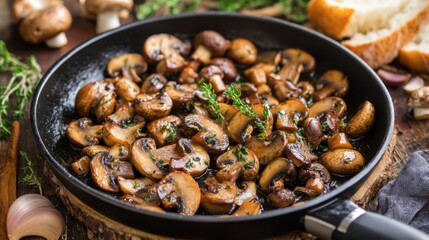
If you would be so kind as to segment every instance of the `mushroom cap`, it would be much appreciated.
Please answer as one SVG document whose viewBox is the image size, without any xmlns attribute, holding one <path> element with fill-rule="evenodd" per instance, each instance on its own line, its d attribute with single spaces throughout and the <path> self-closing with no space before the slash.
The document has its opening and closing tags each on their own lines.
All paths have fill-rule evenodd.
<svg viewBox="0 0 429 240">
<path fill-rule="evenodd" d="M 25 41 L 30 43 L 37 44 L 41 43 L 59 34 L 59 33 L 67 31 L 71 26 L 72 21 L 72 17 L 68 9 L 63 5 L 54 5 L 47 8 L 37 11 L 31 13 L 21 22 L 19 30 L 21 35 Z"/>
<path fill-rule="evenodd" d="M 96 14 L 108 11 L 118 11 L 118 12 L 124 9 L 128 10 L 128 11 L 132 10 L 133 6 L 133 1 L 131 0 L 86 0 L 85 3 L 85 7 L 86 11 L 90 14 Z"/>
<path fill-rule="evenodd" d="M 49 6 L 60 4 L 64 4 L 62 0 L 15 0 L 13 5 L 12 7 L 14 18 L 19 21 L 20 20 L 28 16 L 31 12 L 39 10 L 44 9 Z"/>
<path fill-rule="evenodd" d="M 223 56 L 230 46 L 230 41 L 225 39 L 221 34 L 215 31 L 210 30 L 206 30 L 201 32 L 196 35 L 193 42 L 195 47 L 202 45 L 208 49 L 215 57 L 219 57 Z"/>
</svg>

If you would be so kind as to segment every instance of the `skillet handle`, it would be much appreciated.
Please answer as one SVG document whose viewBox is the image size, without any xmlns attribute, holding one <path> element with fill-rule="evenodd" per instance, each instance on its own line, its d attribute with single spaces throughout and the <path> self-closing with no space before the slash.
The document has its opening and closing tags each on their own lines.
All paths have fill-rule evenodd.
<svg viewBox="0 0 429 240">
<path fill-rule="evenodd" d="M 304 218 L 304 224 L 306 231 L 315 235 L 323 239 L 345 239 L 349 240 L 368 239 L 374 239 L 381 240 L 388 239 L 403 240 L 407 239 L 420 240 L 429 240 L 429 235 L 407 225 L 384 216 L 369 212 L 367 212 L 349 200 L 345 199 L 339 199 L 310 212 Z"/>
</svg>

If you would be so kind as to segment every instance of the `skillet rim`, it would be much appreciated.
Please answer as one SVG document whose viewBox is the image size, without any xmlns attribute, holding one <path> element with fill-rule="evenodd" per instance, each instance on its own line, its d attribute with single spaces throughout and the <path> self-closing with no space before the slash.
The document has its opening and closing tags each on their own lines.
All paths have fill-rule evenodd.
<svg viewBox="0 0 429 240">
<path fill-rule="evenodd" d="M 334 201 L 347 195 L 346 193 L 358 185 L 362 184 L 365 179 L 374 169 L 381 159 L 391 139 L 394 127 L 394 111 L 392 99 L 385 86 L 373 70 L 362 60 L 359 57 L 339 43 L 320 33 L 297 24 L 280 19 L 267 17 L 246 15 L 237 13 L 215 12 L 204 12 L 200 13 L 189 13 L 150 18 L 145 20 L 132 22 L 115 29 L 109 31 L 95 36 L 79 44 L 56 61 L 46 72 L 36 88 L 31 105 L 30 118 L 33 135 L 40 151 L 44 158 L 49 164 L 55 174 L 61 174 L 60 182 L 67 181 L 75 186 L 80 190 L 105 203 L 126 211 L 130 211 L 156 218 L 176 221 L 205 223 L 258 221 L 300 212 L 307 212 L 330 202 Z M 318 197 L 296 207 L 269 210 L 260 215 L 225 218 L 220 218 L 216 216 L 201 215 L 185 216 L 175 213 L 159 213 L 135 207 L 129 204 L 125 204 L 121 201 L 110 196 L 106 198 L 106 193 L 88 186 L 69 172 L 54 158 L 46 147 L 40 135 L 36 111 L 42 91 L 53 73 L 70 58 L 75 54 L 83 50 L 88 46 L 98 41 L 124 31 L 154 22 L 163 21 L 173 21 L 177 19 L 188 18 L 195 18 L 198 17 L 223 17 L 245 19 L 273 24 L 284 25 L 288 28 L 292 28 L 296 31 L 314 35 L 326 44 L 330 44 L 334 47 L 338 48 L 368 71 L 368 73 L 379 87 L 382 98 L 387 105 L 388 109 L 386 109 L 388 119 L 385 121 L 388 125 L 387 131 L 384 135 L 382 144 L 375 154 L 367 163 L 363 169 L 357 174 L 343 183 L 337 188 L 324 195 Z M 73 194 L 80 200 L 86 204 L 81 198 Z M 73 193 L 72 189 L 66 189 Z"/>
</svg>

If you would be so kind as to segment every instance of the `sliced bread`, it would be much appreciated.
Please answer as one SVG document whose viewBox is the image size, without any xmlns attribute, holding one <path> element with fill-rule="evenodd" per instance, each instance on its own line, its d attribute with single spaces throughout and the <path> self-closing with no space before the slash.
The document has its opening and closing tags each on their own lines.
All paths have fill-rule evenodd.
<svg viewBox="0 0 429 240">
<path fill-rule="evenodd" d="M 429 21 L 426 21 L 420 28 L 418 33 L 413 40 L 400 49 L 399 56 L 399 61 L 404 65 L 416 71 L 421 72 L 429 73 Z"/>
<path fill-rule="evenodd" d="M 402 10 L 405 5 L 412 0 L 389 0 L 385 1 L 379 0 L 313 0 L 309 2 L 307 10 L 309 19 L 313 25 L 327 35 L 339 40 L 340 40 L 346 37 L 350 37 L 358 33 L 365 33 L 384 28 L 388 25 L 391 18 Z"/>
</svg>

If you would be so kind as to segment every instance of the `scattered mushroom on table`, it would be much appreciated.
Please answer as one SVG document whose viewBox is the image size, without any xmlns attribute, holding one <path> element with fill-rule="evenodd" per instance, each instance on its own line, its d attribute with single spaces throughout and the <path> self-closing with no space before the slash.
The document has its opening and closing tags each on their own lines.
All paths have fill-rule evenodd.
<svg viewBox="0 0 429 240">
<path fill-rule="evenodd" d="M 358 173 L 365 166 L 365 155 L 359 144 L 371 131 L 377 116 L 375 106 L 368 100 L 355 109 L 349 109 L 344 98 L 349 90 L 348 76 L 339 70 L 318 71 L 315 58 L 303 49 L 293 48 L 265 50 L 245 37 L 229 39 L 211 29 L 199 33 L 192 39 L 183 39 L 171 34 L 159 33 L 142 40 L 141 50 L 112 57 L 107 63 L 105 79 L 96 79 L 80 88 L 75 99 L 76 118 L 69 122 L 66 133 L 71 144 L 82 152 L 70 165 L 71 170 L 79 178 L 92 181 L 99 189 L 139 208 L 160 212 L 174 212 L 184 215 L 205 214 L 238 216 L 259 214 L 270 209 L 296 206 L 328 192 L 345 179 Z M 426 91 L 412 93 L 408 106 L 416 108 L 427 107 Z M 86 0 L 86 5 L 95 4 L 94 1 Z"/>
</svg>

